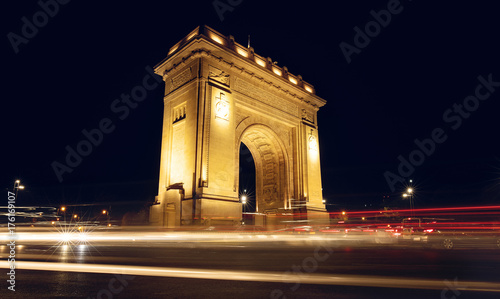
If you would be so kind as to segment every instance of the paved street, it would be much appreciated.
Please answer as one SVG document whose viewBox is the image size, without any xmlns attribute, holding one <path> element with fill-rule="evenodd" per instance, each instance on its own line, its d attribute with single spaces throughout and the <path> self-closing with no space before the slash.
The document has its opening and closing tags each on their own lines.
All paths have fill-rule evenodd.
<svg viewBox="0 0 500 299">
<path fill-rule="evenodd" d="M 498 250 L 490 249 L 460 249 L 456 250 L 428 249 L 421 246 L 362 244 L 331 240 L 327 241 L 316 238 L 307 242 L 294 243 L 265 241 L 239 243 L 233 239 L 222 241 L 193 242 L 185 241 L 119 242 L 114 245 L 104 242 L 89 242 L 85 245 L 62 245 L 58 246 L 35 244 L 23 245 L 17 252 L 16 296 L 43 298 L 140 298 L 338 298 L 460 298 L 499 298 L 500 258 Z M 13 295 L 5 284 L 1 292 L 3 299 Z M 59 268 L 73 262 L 69 268 Z M 482 287 L 490 292 L 480 291 Z M 112 273 L 125 273 L 116 276 Z"/>
</svg>

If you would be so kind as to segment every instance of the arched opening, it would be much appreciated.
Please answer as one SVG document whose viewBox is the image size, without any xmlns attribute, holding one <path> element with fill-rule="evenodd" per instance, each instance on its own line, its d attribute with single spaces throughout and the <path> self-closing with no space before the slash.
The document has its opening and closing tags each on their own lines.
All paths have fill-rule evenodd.
<svg viewBox="0 0 500 299">
<path fill-rule="evenodd" d="M 280 212 L 278 211 L 290 208 L 290 194 L 287 171 L 287 154 L 278 137 L 271 128 L 263 125 L 253 124 L 244 129 L 238 141 L 240 171 L 239 173 L 238 186 L 239 194 L 245 190 L 252 195 L 246 198 L 255 201 L 253 202 L 247 201 L 247 206 L 243 208 L 245 212 L 254 212 L 266 214 Z M 251 185 L 251 181 L 256 182 Z M 255 186 L 252 191 L 251 186 Z M 250 187 L 246 188 L 245 184 Z"/>
<path fill-rule="evenodd" d="M 242 209 L 243 213 L 254 212 L 256 211 L 256 176 L 255 163 L 252 155 L 250 151 L 246 145 L 242 141 L 240 145 L 239 158 L 239 189 L 238 193 L 240 201 L 242 204 Z"/>
</svg>

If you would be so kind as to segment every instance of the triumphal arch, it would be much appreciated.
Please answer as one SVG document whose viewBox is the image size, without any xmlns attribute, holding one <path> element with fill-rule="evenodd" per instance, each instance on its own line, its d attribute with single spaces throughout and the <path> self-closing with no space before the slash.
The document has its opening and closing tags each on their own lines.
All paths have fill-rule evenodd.
<svg viewBox="0 0 500 299">
<path fill-rule="evenodd" d="M 206 26 L 199 26 L 170 49 L 166 58 L 155 67 L 155 73 L 162 76 L 165 83 L 164 112 L 158 197 L 150 210 L 150 224 L 164 226 L 176 226 L 188 224 L 237 224 L 242 218 L 242 206 L 239 196 L 239 154 L 241 142 L 247 146 L 255 162 L 256 176 L 256 211 L 263 219 L 264 224 L 273 216 L 283 213 L 309 216 L 315 213 L 326 213 L 322 195 L 318 134 L 317 111 L 327 102 L 316 95 L 313 86 L 303 80 L 301 76 L 289 73 L 286 67 L 280 67 L 271 59 L 257 55 L 251 47 L 245 47 L 237 43 L 232 36 L 225 36 Z"/>
</svg>

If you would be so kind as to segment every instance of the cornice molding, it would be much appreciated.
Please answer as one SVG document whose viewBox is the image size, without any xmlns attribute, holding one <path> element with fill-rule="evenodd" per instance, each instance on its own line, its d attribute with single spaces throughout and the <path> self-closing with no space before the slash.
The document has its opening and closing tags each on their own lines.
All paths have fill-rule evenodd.
<svg viewBox="0 0 500 299">
<path fill-rule="evenodd" d="M 209 50 L 202 48 L 194 49 L 188 54 L 181 58 L 179 63 L 172 63 L 172 67 L 164 70 L 162 74 L 157 74 L 162 76 L 164 81 L 173 73 L 189 64 L 193 60 L 203 58 L 207 58 L 225 64 L 230 69 L 235 69 L 240 72 L 240 74 L 259 83 L 265 83 L 269 87 L 273 88 L 297 101 L 310 105 L 317 110 L 326 104 L 326 101 L 312 94 L 308 94 L 308 97 L 313 99 L 311 100 L 305 99 L 305 97 L 301 96 L 280 84 L 274 80 L 268 80 L 254 72 L 234 62 L 224 59 L 224 57 L 215 55 Z M 169 61 L 165 61 L 155 68 L 155 72 L 167 63 Z"/>
</svg>

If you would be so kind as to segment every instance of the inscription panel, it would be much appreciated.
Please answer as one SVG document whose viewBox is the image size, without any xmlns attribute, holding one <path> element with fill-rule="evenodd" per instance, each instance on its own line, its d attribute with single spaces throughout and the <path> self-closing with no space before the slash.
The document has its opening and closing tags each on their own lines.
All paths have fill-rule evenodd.
<svg viewBox="0 0 500 299">
<path fill-rule="evenodd" d="M 263 103 L 267 104 L 271 106 L 276 107 L 285 112 L 294 116 L 298 116 L 298 106 L 291 103 L 259 88 L 241 79 L 236 78 L 234 86 L 234 90 L 238 91 L 246 95 Z"/>
<path fill-rule="evenodd" d="M 192 71 L 190 66 L 189 68 L 187 68 L 179 74 L 171 78 L 171 86 L 170 91 L 172 91 L 183 85 L 189 81 L 192 77 Z"/>
</svg>

